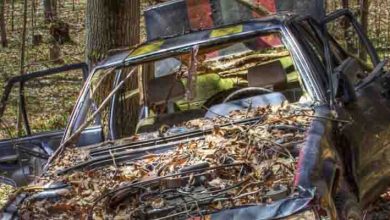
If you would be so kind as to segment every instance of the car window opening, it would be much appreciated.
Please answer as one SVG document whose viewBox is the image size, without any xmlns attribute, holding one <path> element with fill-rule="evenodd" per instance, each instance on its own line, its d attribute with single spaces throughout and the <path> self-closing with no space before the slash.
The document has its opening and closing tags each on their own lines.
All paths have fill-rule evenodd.
<svg viewBox="0 0 390 220">
<path fill-rule="evenodd" d="M 251 97 L 257 100 L 264 99 L 259 103 L 266 104 L 273 104 L 266 100 L 268 94 L 277 94 L 290 103 L 311 100 L 305 91 L 299 74 L 295 67 L 290 53 L 285 46 L 280 33 L 269 33 L 253 38 L 233 43 L 227 43 L 213 47 L 199 48 L 195 47 L 189 52 L 138 66 L 136 76 L 125 84 L 112 99 L 113 104 L 106 108 L 101 115 L 101 123 L 104 128 L 105 136 L 110 138 L 111 130 L 115 130 L 113 139 L 127 137 L 137 133 L 141 133 L 157 131 L 163 126 L 179 126 L 186 121 L 205 116 L 210 118 L 230 114 L 224 110 L 226 103 L 231 103 L 241 99 L 251 103 Z M 114 85 L 108 85 L 107 81 L 115 81 L 115 77 L 124 78 L 126 74 L 120 74 L 128 71 L 130 66 L 119 71 L 112 69 L 101 71 L 91 80 L 91 98 L 99 105 L 112 89 Z M 137 83 L 142 76 L 144 82 L 141 89 L 137 89 Z M 140 99 L 142 104 L 141 111 L 136 111 L 131 108 L 138 108 Z M 133 112 L 140 112 L 139 114 L 130 114 Z M 138 121 L 137 125 L 133 121 Z"/>
</svg>

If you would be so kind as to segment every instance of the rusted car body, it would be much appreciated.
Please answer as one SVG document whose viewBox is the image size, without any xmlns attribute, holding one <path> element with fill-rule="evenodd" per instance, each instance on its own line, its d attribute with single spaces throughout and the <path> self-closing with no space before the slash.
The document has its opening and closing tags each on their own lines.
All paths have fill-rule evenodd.
<svg viewBox="0 0 390 220">
<path fill-rule="evenodd" d="M 277 85 L 281 80 L 272 78 L 272 90 L 265 90 L 260 82 L 266 78 L 250 78 L 251 72 L 272 71 L 271 66 L 251 66 L 244 78 L 248 80 L 247 85 L 223 94 L 224 102 L 219 99 L 212 99 L 204 112 L 197 112 L 189 118 L 197 118 L 230 117 L 228 112 L 257 107 L 263 108 L 288 101 L 303 104 L 298 109 L 311 108 L 314 113 L 308 129 L 304 130 L 305 139 L 298 149 L 296 170 L 294 176 L 294 192 L 285 197 L 258 204 L 251 204 L 205 213 L 198 210 L 187 214 L 170 216 L 171 219 L 194 218 L 199 215 L 211 219 L 298 219 L 303 218 L 314 219 L 327 216 L 333 219 L 362 219 L 362 210 L 389 186 L 390 176 L 390 147 L 388 139 L 390 127 L 389 77 L 384 70 L 385 62 L 380 61 L 376 52 L 351 13 L 346 9 L 330 14 L 320 22 L 309 16 L 302 17 L 291 14 L 279 14 L 228 25 L 149 41 L 132 50 L 123 52 L 109 58 L 94 68 L 87 79 L 76 104 L 60 146 L 54 151 L 45 167 L 43 177 L 55 174 L 63 176 L 73 172 L 100 169 L 109 165 L 120 165 L 151 153 L 162 153 L 153 149 L 167 145 L 178 147 L 177 142 L 204 135 L 202 130 L 182 130 L 178 133 L 170 134 L 165 132 L 163 125 L 168 124 L 168 130 L 173 128 L 175 117 L 160 123 L 154 122 L 151 130 L 161 129 L 157 131 L 157 136 L 146 136 L 142 139 L 129 138 L 129 134 L 118 132 L 118 119 L 123 124 L 118 107 L 122 99 L 116 95 L 130 75 L 121 74 L 123 69 L 179 56 L 183 66 L 188 66 L 185 93 L 191 97 L 193 90 L 190 81 L 194 60 L 210 61 L 220 56 L 228 46 L 238 44 L 254 51 L 259 48 L 269 51 L 270 48 L 279 52 L 282 42 L 292 58 L 299 80 L 293 82 L 295 86 L 299 85 L 304 90 L 293 91 L 290 98 L 290 93 L 278 92 Z M 357 33 L 360 41 L 367 51 L 368 57 L 373 66 L 369 69 L 359 63 L 357 59 L 344 50 L 326 30 L 327 24 L 341 17 L 349 21 Z M 34 193 L 27 193 L 13 201 L 4 209 L 3 218 L 24 218 L 29 209 L 28 197 L 38 198 Z M 84 139 L 97 144 L 86 148 L 88 156 L 75 164 L 61 165 L 61 159 L 70 145 L 78 146 Z M 114 85 L 110 88 L 106 98 L 96 104 L 93 95 L 97 93 L 93 88 L 97 75 L 115 75 Z M 129 185 L 116 185 L 111 191 L 96 198 L 94 204 L 85 205 L 90 208 L 88 218 L 94 217 L 93 210 L 96 204 L 118 192 L 127 192 Z M 101 135 L 88 135 L 87 126 L 92 119 L 107 117 L 107 128 L 100 124 Z M 156 90 L 169 96 L 176 94 L 175 87 L 164 88 L 163 84 L 176 80 L 172 78 L 155 83 L 161 88 Z M 171 111 L 168 106 L 168 98 L 163 97 L 147 96 L 147 90 L 144 94 L 156 105 L 163 103 L 165 111 Z M 142 151 L 141 155 L 126 157 L 118 148 L 133 151 Z M 140 115 L 140 120 L 148 117 L 148 109 L 152 107 L 146 103 Z M 108 103 L 110 109 L 105 117 L 99 110 Z M 57 186 L 44 188 L 44 192 L 53 192 L 61 187 Z M 22 203 L 23 213 L 18 215 L 17 203 Z M 153 180 L 137 179 L 132 185 Z M 161 214 L 161 206 L 152 210 Z M 248 96 L 252 100 L 250 105 L 246 104 Z M 151 218 L 152 214 L 148 213 L 143 218 Z M 177 116 L 181 123 L 186 120 Z M 166 76 L 156 76 L 157 80 Z M 239 121 L 234 123 L 251 123 Z M 252 88 L 248 93 L 247 87 Z M 358 81 L 352 81 L 357 77 Z"/>
</svg>

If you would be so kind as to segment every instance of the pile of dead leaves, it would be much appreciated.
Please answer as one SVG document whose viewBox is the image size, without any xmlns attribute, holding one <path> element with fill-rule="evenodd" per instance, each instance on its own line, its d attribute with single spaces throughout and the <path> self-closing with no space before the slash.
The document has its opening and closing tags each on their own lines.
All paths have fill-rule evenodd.
<svg viewBox="0 0 390 220">
<path fill-rule="evenodd" d="M 7 184 L 0 183 L 0 211 L 4 205 L 8 202 L 9 198 L 14 191 L 15 189 L 14 187 Z"/>
<path fill-rule="evenodd" d="M 288 105 L 281 107 L 270 107 L 254 109 L 250 111 L 233 111 L 230 116 L 213 119 L 196 119 L 185 124 L 189 127 L 202 129 L 212 126 L 212 133 L 187 140 L 183 140 L 171 147 L 164 150 L 148 151 L 137 158 L 126 161 L 116 162 L 117 157 L 114 151 L 109 153 L 113 156 L 111 165 L 99 168 L 70 172 L 57 177 L 53 168 L 50 177 L 40 179 L 39 184 L 46 187 L 60 183 L 68 185 L 59 196 L 38 196 L 31 194 L 21 207 L 22 218 L 75 218 L 85 218 L 89 215 L 95 219 L 112 218 L 152 219 L 164 216 L 175 218 L 202 214 L 222 209 L 251 204 L 266 203 L 287 197 L 294 192 L 293 181 L 298 151 L 305 139 L 305 134 L 312 120 L 313 110 Z M 57 170 L 91 160 L 87 150 L 67 149 L 64 153 L 60 164 L 53 165 Z M 233 123 L 246 118 L 258 118 L 253 123 L 247 124 Z M 220 126 L 227 123 L 232 125 Z"/>
<path fill-rule="evenodd" d="M 366 211 L 364 220 L 365 219 L 370 220 L 385 220 L 389 219 L 390 213 L 390 188 L 387 193 L 382 194 L 378 200 L 372 204 L 370 206 Z"/>
</svg>

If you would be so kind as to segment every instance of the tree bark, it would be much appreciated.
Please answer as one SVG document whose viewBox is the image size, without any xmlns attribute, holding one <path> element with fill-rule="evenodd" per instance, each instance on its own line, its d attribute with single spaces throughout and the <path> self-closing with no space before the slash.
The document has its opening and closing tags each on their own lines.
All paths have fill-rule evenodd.
<svg viewBox="0 0 390 220">
<path fill-rule="evenodd" d="M 99 61 L 105 58 L 108 54 L 109 50 L 121 48 L 128 48 L 139 43 L 140 27 L 140 4 L 139 0 L 123 0 L 119 1 L 105 0 L 88 0 L 87 3 L 86 26 L 86 57 L 88 65 L 91 67 Z M 133 133 L 136 127 L 136 123 L 138 119 L 139 103 L 140 101 L 138 96 L 125 103 L 121 103 L 121 107 L 128 115 L 125 121 L 118 122 L 122 130 L 127 130 L 129 133 Z M 128 92 L 138 88 L 138 74 L 134 74 L 134 76 L 125 87 Z M 129 126 L 124 129 L 123 126 Z M 109 85 L 112 81 L 108 82 Z"/>
<path fill-rule="evenodd" d="M 342 0 L 342 7 L 345 8 L 349 8 L 349 0 Z"/>
<path fill-rule="evenodd" d="M 22 37 L 21 42 L 20 59 L 20 75 L 23 75 L 25 70 L 24 66 L 25 58 L 25 48 L 26 44 L 27 26 L 27 8 L 28 8 L 27 4 L 27 0 L 24 0 L 23 11 L 23 22 Z"/>
<path fill-rule="evenodd" d="M 365 34 L 368 34 L 367 29 L 368 31 L 368 20 L 369 8 L 370 4 L 368 0 L 360 0 L 360 5 L 361 21 L 362 29 Z M 359 58 L 365 61 L 367 60 L 367 52 L 364 44 L 362 43 L 360 43 L 359 54 Z"/>
<path fill-rule="evenodd" d="M 0 0 L 0 26 L 1 38 L 1 42 L 3 47 L 7 47 L 8 45 L 6 30 L 5 15 L 5 0 Z"/>
<path fill-rule="evenodd" d="M 11 30 L 14 31 L 14 16 L 15 4 L 15 0 L 11 0 Z"/>
<path fill-rule="evenodd" d="M 33 40 L 35 36 L 35 16 L 36 6 L 35 2 L 36 4 L 35 0 L 32 0 L 31 15 L 31 34 Z M 34 43 L 34 39 L 33 41 L 33 45 L 35 45 Z"/>
<path fill-rule="evenodd" d="M 93 64 L 104 58 L 109 50 L 124 47 L 128 47 L 139 43 L 139 25 L 140 7 L 139 0 L 124 0 L 120 1 L 102 0 L 87 0 L 87 7 L 86 29 L 87 37 L 86 52 L 88 63 Z"/>
<path fill-rule="evenodd" d="M 23 26 L 21 43 L 20 58 L 20 75 L 23 75 L 25 71 L 25 48 L 26 44 L 27 24 L 27 0 L 24 0 L 24 4 L 23 9 L 24 7 L 23 18 Z M 28 120 L 27 119 L 23 113 L 22 108 L 22 104 L 24 100 L 24 84 L 25 83 L 21 82 L 19 88 L 19 102 L 18 115 L 17 126 L 18 136 L 22 136 L 22 118 L 24 118 L 24 120 Z M 29 133 L 29 129 L 25 128 L 27 129 L 26 133 Z"/>
<path fill-rule="evenodd" d="M 351 34 L 350 36 L 351 29 L 350 31 L 351 25 L 351 24 L 347 17 L 343 17 L 342 24 L 342 26 L 344 30 L 344 37 L 346 41 L 346 43 L 347 51 L 352 52 L 358 51 L 354 44 L 353 41 Z M 342 0 L 342 7 L 345 9 L 349 9 L 349 0 Z"/>
<path fill-rule="evenodd" d="M 57 15 L 57 0 L 45 0 L 43 1 L 44 5 L 44 11 L 45 21 L 49 23 L 54 20 L 56 19 Z"/>
</svg>

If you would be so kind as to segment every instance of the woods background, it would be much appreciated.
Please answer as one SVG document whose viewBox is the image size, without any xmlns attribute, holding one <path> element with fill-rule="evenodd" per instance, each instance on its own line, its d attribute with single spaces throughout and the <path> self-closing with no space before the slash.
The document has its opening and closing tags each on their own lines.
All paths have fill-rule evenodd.
<svg viewBox="0 0 390 220">
<path fill-rule="evenodd" d="M 91 4 L 98 2 L 103 2 L 107 0 L 97 1 L 92 0 L 87 4 L 87 0 L 0 0 L 0 36 L 1 40 L 0 53 L 0 95 L 5 82 L 10 77 L 62 65 L 88 61 L 95 62 L 104 57 L 110 48 L 122 47 L 144 41 L 145 35 L 142 12 L 147 7 L 163 1 L 159 0 L 128 0 L 128 6 L 109 15 L 109 11 L 102 11 L 101 16 L 86 13 L 95 7 L 99 11 L 99 4 Z M 28 115 L 30 119 L 32 133 L 57 129 L 63 129 L 71 112 L 82 84 L 82 74 L 76 70 L 65 74 L 52 76 L 29 82 L 25 85 L 24 90 Z M 360 20 L 380 54 L 381 58 L 390 57 L 390 0 L 326 0 L 327 13 L 342 8 L 350 8 Z M 14 87 L 3 118 L 1 122 L 0 137 L 9 138 L 24 135 L 25 131 L 21 128 L 20 115 L 18 101 L 19 88 Z M 91 49 L 102 45 L 99 41 L 116 39 L 110 47 L 101 46 L 100 51 Z M 132 30 L 121 34 L 116 30 L 117 35 L 109 35 L 109 29 L 124 28 Z M 107 20 L 106 26 L 98 26 L 93 21 Z M 135 19 L 139 21 L 139 27 L 134 26 Z M 132 10 L 130 15 L 123 10 Z M 119 19 L 121 23 L 116 22 L 120 16 L 124 19 Z M 86 28 L 87 21 L 91 25 Z M 96 40 L 88 41 L 88 37 Z"/>
</svg>

